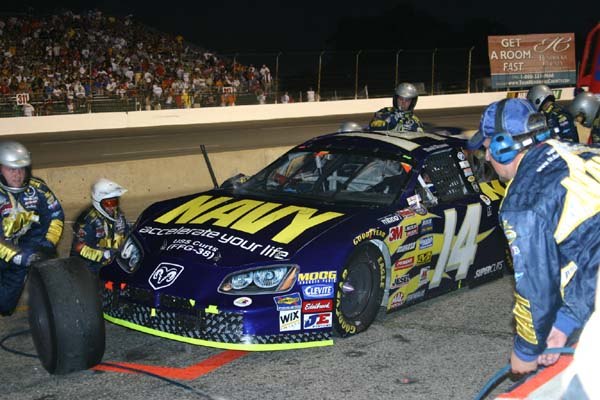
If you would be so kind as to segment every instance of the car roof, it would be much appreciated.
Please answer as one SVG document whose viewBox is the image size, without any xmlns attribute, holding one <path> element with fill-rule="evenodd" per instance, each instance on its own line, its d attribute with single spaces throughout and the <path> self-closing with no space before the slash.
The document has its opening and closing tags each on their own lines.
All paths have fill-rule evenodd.
<svg viewBox="0 0 600 400">
<path fill-rule="evenodd" d="M 445 148 L 451 146 L 466 147 L 466 142 L 464 139 L 435 133 L 417 132 L 401 132 L 360 130 L 356 131 L 336 133 L 317 137 L 306 142 L 299 146 L 317 146 L 335 144 L 340 145 L 347 141 L 347 144 L 367 150 L 376 148 L 390 152 L 410 153 L 418 156 L 423 152 L 429 152 L 439 148 Z"/>
</svg>

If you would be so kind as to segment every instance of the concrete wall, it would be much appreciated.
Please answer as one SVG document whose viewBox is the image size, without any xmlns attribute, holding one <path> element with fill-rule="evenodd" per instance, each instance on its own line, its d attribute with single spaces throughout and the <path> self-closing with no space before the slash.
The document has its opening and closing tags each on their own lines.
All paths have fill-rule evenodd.
<svg viewBox="0 0 600 400">
<path fill-rule="evenodd" d="M 375 99 L 348 100 L 324 102 L 254 105 L 231 107 L 214 107 L 208 108 L 108 113 L 66 115 L 51 116 L 6 118 L 0 119 L 0 135 L 89 130 L 132 128 L 155 126 L 182 125 L 193 124 L 268 120 L 286 118 L 305 118 L 328 115 L 342 115 L 368 113 L 391 105 L 391 98 L 379 98 Z M 484 93 L 420 96 L 416 110 L 478 106 L 482 106 L 507 97 L 508 92 L 490 92 Z M 560 100 L 571 100 L 573 96 L 573 88 L 563 88 Z"/>
</svg>

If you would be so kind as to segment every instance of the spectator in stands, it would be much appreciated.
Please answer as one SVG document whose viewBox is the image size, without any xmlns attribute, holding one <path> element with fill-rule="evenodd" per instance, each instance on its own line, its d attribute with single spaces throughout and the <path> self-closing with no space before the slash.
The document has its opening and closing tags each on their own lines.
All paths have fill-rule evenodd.
<svg viewBox="0 0 600 400">
<path fill-rule="evenodd" d="M 29 268 L 33 263 L 42 259 L 56 256 L 56 247 L 62 234 L 64 217 L 63 210 L 59 202 L 44 181 L 31 175 L 31 157 L 27 149 L 20 143 L 9 141 L 0 142 L 0 210 L 0 220 L 2 228 L 2 240 L 0 240 L 0 315 L 10 315 L 14 311 L 22 291 Z"/>
<path fill-rule="evenodd" d="M 315 93 L 311 86 L 309 88 L 306 93 L 307 97 L 307 101 L 310 102 L 314 102 L 315 100 Z"/>
<path fill-rule="evenodd" d="M 372 130 L 386 130 L 399 132 L 406 131 L 414 131 L 423 132 L 423 126 L 419 118 L 413 112 L 418 99 L 418 93 L 416 88 L 412 83 L 400 83 L 396 89 L 393 98 L 393 107 L 386 107 L 376 112 L 369 125 Z"/>
<path fill-rule="evenodd" d="M 88 269 L 97 274 L 103 266 L 110 262 L 123 244 L 129 230 L 126 218 L 119 206 L 120 198 L 127 190 L 115 182 L 103 178 L 95 182 L 91 190 L 92 204 L 78 216 L 73 226 L 73 239 L 71 249 L 71 256 L 80 256 L 88 261 Z"/>
<path fill-rule="evenodd" d="M 35 109 L 30 103 L 26 103 L 22 106 L 23 108 L 23 115 L 27 117 L 31 117 L 34 116 L 35 110 Z"/>
<path fill-rule="evenodd" d="M 575 126 L 573 118 L 570 113 L 557 104 L 555 97 L 551 89 L 546 85 L 539 84 L 530 88 L 527 94 L 527 98 L 534 106 L 537 110 L 545 115 L 549 126 L 559 138 L 569 140 L 575 142 L 579 142 L 578 132 Z"/>
<path fill-rule="evenodd" d="M 290 102 L 290 98 L 287 91 L 281 96 L 281 102 L 282 104 L 286 104 Z"/>
</svg>

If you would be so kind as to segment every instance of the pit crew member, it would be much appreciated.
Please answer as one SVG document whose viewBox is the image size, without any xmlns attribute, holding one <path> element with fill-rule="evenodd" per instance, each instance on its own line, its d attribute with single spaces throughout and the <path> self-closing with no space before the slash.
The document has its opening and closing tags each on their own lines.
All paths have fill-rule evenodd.
<svg viewBox="0 0 600 400">
<path fill-rule="evenodd" d="M 600 143 L 600 99 L 591 93 L 587 92 L 582 92 L 577 95 L 570 106 L 570 113 L 584 126 L 591 129 L 588 143 Z"/>
<path fill-rule="evenodd" d="M 540 84 L 530 88 L 527 94 L 527 98 L 539 112 L 543 113 L 546 118 L 548 126 L 556 133 L 559 138 L 573 141 L 574 142 L 579 142 L 578 132 L 574 123 L 573 116 L 566 110 L 558 104 L 552 91 L 547 85 Z"/>
<path fill-rule="evenodd" d="M 370 121 L 369 126 L 372 130 L 385 130 L 399 132 L 406 131 L 419 132 L 423 132 L 423 125 L 419 118 L 413 112 L 418 99 L 418 92 L 415 86 L 410 83 L 405 83 L 398 84 L 393 97 L 393 106 L 384 108 L 376 112 L 372 120 Z"/>
<path fill-rule="evenodd" d="M 479 131 L 469 140 L 469 148 L 486 147 L 486 157 L 501 178 L 509 182 L 499 215 L 513 258 L 515 282 L 515 303 L 513 311 L 516 324 L 516 331 L 511 358 L 512 372 L 522 374 L 536 370 L 539 365 L 549 366 L 558 360 L 559 354 L 542 354 L 546 348 L 563 347 L 571 335 L 585 324 L 593 309 L 600 254 L 600 236 L 596 233 L 600 222 L 600 176 L 597 172 L 600 165 L 600 148 L 551 138 L 552 134 L 542 115 L 536 112 L 532 104 L 523 99 L 506 99 L 488 106 L 482 115 Z"/>
<path fill-rule="evenodd" d="M 56 247 L 63 232 L 64 216 L 63 210 L 59 201 L 43 180 L 31 176 L 31 157 L 29 151 L 20 143 L 12 141 L 0 142 L 0 218 L 2 229 L 0 233 L 0 314 L 6 316 L 13 313 L 22 292 L 29 268 L 35 261 L 56 256 Z"/>
</svg>

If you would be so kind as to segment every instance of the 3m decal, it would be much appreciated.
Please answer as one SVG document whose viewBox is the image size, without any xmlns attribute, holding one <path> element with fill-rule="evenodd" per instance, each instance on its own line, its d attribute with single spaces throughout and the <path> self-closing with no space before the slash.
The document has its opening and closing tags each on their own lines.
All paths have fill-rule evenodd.
<svg viewBox="0 0 600 400">
<path fill-rule="evenodd" d="M 444 209 L 445 217 L 444 236 L 442 249 L 437 261 L 432 278 L 429 285 L 429 289 L 435 288 L 439 286 L 441 282 L 443 273 L 457 270 L 455 280 L 460 280 L 466 278 L 469 266 L 473 264 L 477 248 L 477 236 L 479 228 L 481 216 L 481 203 L 474 203 L 467 206 L 465 218 L 456 237 L 454 237 L 457 221 L 457 214 L 456 209 Z"/>
<path fill-rule="evenodd" d="M 318 210 L 313 208 L 297 206 L 284 206 L 280 204 L 247 199 L 239 200 L 224 204 L 232 199 L 231 197 L 222 197 L 214 198 L 209 195 L 202 195 L 183 204 L 155 219 L 155 222 L 163 223 L 188 224 L 202 224 L 213 220 L 212 225 L 229 228 L 243 232 L 253 234 L 281 219 L 290 216 L 294 218 L 272 238 L 273 241 L 286 244 L 293 240 L 308 229 L 343 215 L 337 212 L 325 212 L 317 214 Z"/>
</svg>

